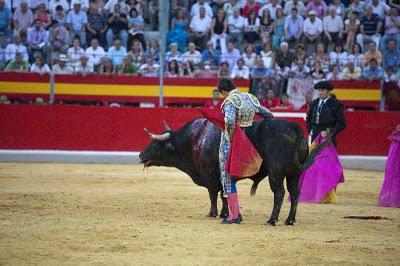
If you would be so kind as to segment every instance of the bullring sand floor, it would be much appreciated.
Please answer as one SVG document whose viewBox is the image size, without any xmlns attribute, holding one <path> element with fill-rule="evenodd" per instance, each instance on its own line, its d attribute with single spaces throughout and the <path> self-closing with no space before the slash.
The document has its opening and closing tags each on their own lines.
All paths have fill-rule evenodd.
<svg viewBox="0 0 400 266">
<path fill-rule="evenodd" d="M 375 205 L 383 176 L 382 172 L 345 171 L 346 182 L 338 188 L 339 204 L 300 204 L 298 210 L 297 225 L 284 227 L 283 222 L 288 213 L 289 203 L 285 200 L 278 225 L 274 227 L 264 225 L 272 207 L 272 194 L 265 179 L 260 185 L 255 199 L 249 196 L 251 182 L 245 180 L 239 184 L 241 210 L 245 222 L 240 225 L 220 225 L 218 219 L 206 217 L 209 207 L 208 194 L 205 189 L 194 185 L 189 177 L 175 169 L 153 168 L 143 171 L 142 166 L 107 165 L 46 164 L 20 164 L 2 163 L 0 167 L 0 264 L 15 265 L 37 264 L 46 265 L 66 264 L 127 265 L 175 264 L 196 265 L 204 264 L 219 265 L 224 264 L 303 265 L 316 264 L 400 265 L 400 209 L 380 208 Z M 355 220 L 342 218 L 350 215 L 367 215 L 382 216 L 393 220 Z"/>
</svg>

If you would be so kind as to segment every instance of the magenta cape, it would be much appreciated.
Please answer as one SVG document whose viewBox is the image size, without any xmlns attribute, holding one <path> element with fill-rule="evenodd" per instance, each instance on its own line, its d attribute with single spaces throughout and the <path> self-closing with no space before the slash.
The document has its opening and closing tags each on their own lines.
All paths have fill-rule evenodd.
<svg viewBox="0 0 400 266">
<path fill-rule="evenodd" d="M 392 142 L 388 155 L 385 171 L 385 175 L 379 198 L 378 203 L 379 206 L 388 207 L 395 207 L 400 208 L 400 131 L 392 134 L 390 138 Z"/>
<path fill-rule="evenodd" d="M 299 202 L 317 203 L 321 202 L 324 198 L 331 190 L 336 188 L 338 184 L 344 182 L 343 169 L 339 161 L 338 155 L 333 145 L 326 147 L 316 156 L 312 165 L 305 171 L 303 173 L 300 179 L 300 193 Z M 313 142 L 312 147 L 326 140 L 320 134 Z"/>
<path fill-rule="evenodd" d="M 233 133 L 231 144 L 231 148 L 228 154 L 227 162 L 224 170 L 236 179 L 240 179 L 254 175 L 258 172 L 262 163 L 262 159 L 257 151 L 238 124 L 237 123 Z M 216 126 L 223 130 L 225 126 L 224 117 L 222 113 L 219 109 L 212 109 L 202 108 L 200 110 L 203 115 Z"/>
</svg>

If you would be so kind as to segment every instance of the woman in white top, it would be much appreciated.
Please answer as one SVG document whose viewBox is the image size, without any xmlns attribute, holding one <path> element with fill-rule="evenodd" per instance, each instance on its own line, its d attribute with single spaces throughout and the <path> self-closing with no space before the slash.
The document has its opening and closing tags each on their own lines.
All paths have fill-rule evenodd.
<svg viewBox="0 0 400 266">
<path fill-rule="evenodd" d="M 264 66 L 269 69 L 272 69 L 272 67 L 274 64 L 275 59 L 275 55 L 273 51 L 272 50 L 272 44 L 269 42 L 265 43 L 264 42 L 263 49 L 260 53 L 260 55 L 262 58 L 264 62 Z"/>
<path fill-rule="evenodd" d="M 347 36 L 346 40 L 345 49 L 346 50 L 350 53 L 355 42 L 356 35 L 359 29 L 360 22 L 358 19 L 358 13 L 355 11 L 353 11 L 350 15 L 349 19 L 346 19 L 345 22 L 345 32 Z"/>
<path fill-rule="evenodd" d="M 362 51 L 361 46 L 357 43 L 356 43 L 353 45 L 352 54 L 349 54 L 347 60 L 349 61 L 353 61 L 356 67 L 362 68 L 363 58 L 364 57 Z"/>
<path fill-rule="evenodd" d="M 37 73 L 41 75 L 48 73 L 50 73 L 50 69 L 48 65 L 45 62 L 43 58 L 44 57 L 39 56 L 35 58 L 37 59 L 36 60 L 34 64 L 33 63 L 30 69 L 30 72 L 35 73 Z"/>
<path fill-rule="evenodd" d="M 247 66 L 251 69 L 254 66 L 257 55 L 256 55 L 254 46 L 251 44 L 247 44 L 244 49 L 244 54 L 243 52 L 242 57 L 244 61 L 246 66 Z"/>
<path fill-rule="evenodd" d="M 69 48 L 67 53 L 69 58 L 69 63 L 67 64 L 73 68 L 75 68 L 76 64 L 79 62 L 81 55 L 83 55 L 85 53 L 83 49 L 80 45 L 80 39 L 78 38 L 74 38 L 73 42 L 73 46 L 70 48 Z"/>
<path fill-rule="evenodd" d="M 244 29 L 244 40 L 248 42 L 249 43 L 253 43 L 258 40 L 260 39 L 259 33 L 260 21 L 255 11 L 254 10 L 250 11 L 250 12 L 247 20 L 245 20 Z"/>
<path fill-rule="evenodd" d="M 336 44 L 334 48 L 334 50 L 329 53 L 330 64 L 333 65 L 335 64 L 339 66 L 340 69 L 343 69 L 346 65 L 348 60 L 348 56 L 347 52 L 343 51 L 343 48 L 341 44 Z"/>
</svg>

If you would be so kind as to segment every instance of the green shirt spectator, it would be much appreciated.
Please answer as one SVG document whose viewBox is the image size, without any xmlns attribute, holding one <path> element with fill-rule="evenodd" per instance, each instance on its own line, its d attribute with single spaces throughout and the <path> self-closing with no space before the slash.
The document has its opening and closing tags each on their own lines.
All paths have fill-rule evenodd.
<svg viewBox="0 0 400 266">
<path fill-rule="evenodd" d="M 23 57 L 21 53 L 17 53 L 15 57 L 15 60 L 13 60 L 9 62 L 4 70 L 6 72 L 29 72 L 29 70 L 30 66 L 28 62 L 23 60 Z"/>
</svg>

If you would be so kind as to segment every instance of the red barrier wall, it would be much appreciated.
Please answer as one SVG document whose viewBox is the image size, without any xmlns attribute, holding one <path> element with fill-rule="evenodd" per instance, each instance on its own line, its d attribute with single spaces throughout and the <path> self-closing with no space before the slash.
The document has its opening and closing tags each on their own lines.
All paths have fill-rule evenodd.
<svg viewBox="0 0 400 266">
<path fill-rule="evenodd" d="M 70 150 L 119 151 L 138 151 L 143 149 L 150 140 L 143 130 L 143 126 L 155 132 L 162 132 L 162 120 L 166 120 L 172 128 L 177 129 L 190 120 L 200 116 L 199 112 L 194 109 L 156 108 L 149 109 L 141 108 L 118 108 L 66 106 L 4 105 L 0 105 L 0 149 L 47 149 Z M 396 125 L 400 123 L 400 114 L 393 112 L 346 112 L 346 116 L 348 127 L 339 137 L 339 153 L 349 155 L 387 155 L 389 144 L 387 138 Z M 305 122 L 299 118 L 290 120 L 300 123 L 304 130 Z"/>
</svg>

